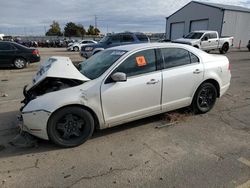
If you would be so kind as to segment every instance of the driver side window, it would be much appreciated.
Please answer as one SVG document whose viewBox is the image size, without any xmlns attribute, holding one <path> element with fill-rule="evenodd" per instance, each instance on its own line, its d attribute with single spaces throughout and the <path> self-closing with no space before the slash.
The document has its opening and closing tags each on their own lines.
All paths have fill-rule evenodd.
<svg viewBox="0 0 250 188">
<path fill-rule="evenodd" d="M 204 41 L 208 40 L 210 38 L 209 35 L 210 34 L 205 34 L 202 39 Z"/>
<path fill-rule="evenodd" d="M 146 50 L 139 52 L 136 53 L 127 58 L 118 68 L 116 71 L 117 72 L 121 72 L 125 73 L 128 77 L 130 76 L 134 76 L 151 72 L 156 71 L 156 56 L 154 48 L 149 50 Z"/>
</svg>

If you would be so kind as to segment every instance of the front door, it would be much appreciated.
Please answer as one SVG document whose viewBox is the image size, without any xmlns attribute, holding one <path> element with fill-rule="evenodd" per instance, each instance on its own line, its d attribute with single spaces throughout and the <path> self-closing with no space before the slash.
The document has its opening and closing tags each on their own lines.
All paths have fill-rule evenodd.
<svg viewBox="0 0 250 188">
<path fill-rule="evenodd" d="M 110 126 L 117 124 L 144 117 L 150 114 L 153 114 L 161 110 L 161 86 L 162 82 L 161 71 L 157 71 L 156 64 L 156 57 L 155 50 L 151 49 L 138 52 L 132 55 L 119 65 L 117 69 L 111 73 L 120 72 L 126 73 L 127 77 L 127 82 L 117 82 L 107 81 L 102 84 L 101 89 L 101 93 L 102 105 L 105 122 L 107 124 Z"/>
</svg>

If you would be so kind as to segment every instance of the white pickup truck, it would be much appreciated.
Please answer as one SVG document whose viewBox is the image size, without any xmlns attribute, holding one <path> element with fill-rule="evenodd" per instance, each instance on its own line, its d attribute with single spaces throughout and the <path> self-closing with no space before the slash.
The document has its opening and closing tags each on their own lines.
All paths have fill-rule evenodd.
<svg viewBox="0 0 250 188">
<path fill-rule="evenodd" d="M 233 42 L 234 38 L 232 37 L 221 37 L 219 38 L 218 32 L 214 31 L 200 30 L 202 31 L 194 31 L 190 33 L 182 38 L 173 41 L 171 42 L 178 43 L 187 44 L 203 50 L 208 52 L 212 50 L 219 50 L 221 54 L 224 54 L 228 51 L 230 46 L 233 46 Z"/>
</svg>

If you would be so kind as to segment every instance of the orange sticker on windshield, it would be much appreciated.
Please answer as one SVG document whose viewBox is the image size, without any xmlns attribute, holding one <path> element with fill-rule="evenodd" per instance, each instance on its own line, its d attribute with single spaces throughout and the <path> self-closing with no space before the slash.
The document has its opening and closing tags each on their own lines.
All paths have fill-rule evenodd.
<svg viewBox="0 0 250 188">
<path fill-rule="evenodd" d="M 147 64 L 146 60 L 144 56 L 140 56 L 136 57 L 136 60 L 137 66 L 142 67 L 140 66 L 145 66 Z"/>
</svg>

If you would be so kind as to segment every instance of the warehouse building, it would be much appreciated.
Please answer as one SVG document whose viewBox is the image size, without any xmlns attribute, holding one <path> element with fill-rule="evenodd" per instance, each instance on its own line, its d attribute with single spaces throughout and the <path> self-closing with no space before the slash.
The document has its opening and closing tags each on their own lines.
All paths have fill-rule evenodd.
<svg viewBox="0 0 250 188">
<path fill-rule="evenodd" d="M 166 38 L 172 40 L 182 37 L 192 31 L 199 30 L 213 30 L 218 32 L 220 36 L 234 36 L 234 46 L 246 46 L 250 37 L 250 9 L 242 7 L 236 6 L 227 5 L 203 2 L 192 1 L 168 17 L 166 19 Z"/>
</svg>

